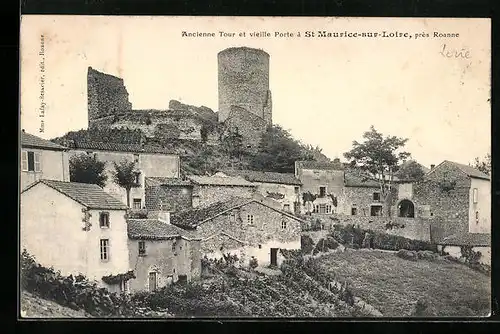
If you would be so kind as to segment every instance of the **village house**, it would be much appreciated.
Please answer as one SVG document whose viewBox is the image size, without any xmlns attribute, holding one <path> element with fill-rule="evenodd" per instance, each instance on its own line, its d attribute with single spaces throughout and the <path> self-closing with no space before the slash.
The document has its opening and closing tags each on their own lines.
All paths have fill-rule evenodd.
<svg viewBox="0 0 500 334">
<path fill-rule="evenodd" d="M 248 265 L 251 258 L 256 258 L 260 266 L 273 265 L 279 266 L 283 259 L 279 249 L 298 250 L 301 246 L 301 225 L 303 221 L 292 214 L 275 208 L 255 199 L 233 197 L 210 205 L 206 207 L 183 211 L 172 215 L 171 220 L 172 224 L 191 231 L 201 238 L 201 249 L 203 256 L 210 258 L 220 258 L 225 254 L 237 255 L 241 265 Z"/>
<path fill-rule="evenodd" d="M 358 172 L 352 171 L 346 171 L 344 187 L 338 197 L 338 208 L 337 212 L 341 214 L 356 216 L 383 216 L 383 198 L 381 194 L 379 183 L 375 180 L 367 178 Z"/>
<path fill-rule="evenodd" d="M 256 192 L 256 185 L 247 181 L 241 177 L 204 176 L 188 176 L 187 178 L 192 182 L 193 186 L 192 204 L 194 208 L 206 206 L 234 197 L 253 198 Z"/>
<path fill-rule="evenodd" d="M 180 159 L 178 155 L 172 154 L 165 150 L 145 147 L 134 144 L 120 144 L 108 142 L 108 143 L 88 141 L 77 141 L 73 140 L 68 142 L 68 145 L 71 149 L 69 153 L 70 157 L 83 154 L 94 155 L 97 159 L 106 163 L 106 173 L 108 177 L 104 190 L 109 193 L 127 203 L 127 199 L 126 190 L 114 182 L 113 175 L 115 171 L 114 162 L 119 163 L 125 160 L 130 162 L 133 161 L 136 165 L 135 175 L 136 181 L 130 192 L 130 208 L 136 210 L 145 209 L 145 188 L 145 177 L 157 177 L 180 178 Z"/>
<path fill-rule="evenodd" d="M 483 233 L 464 233 L 464 234 L 449 236 L 442 239 L 437 245 L 438 251 L 444 254 L 448 254 L 456 258 L 459 258 L 464 255 L 463 252 L 464 247 L 480 253 L 479 263 L 491 266 L 491 234 Z"/>
<path fill-rule="evenodd" d="M 125 218 L 127 207 L 117 199 L 105 192 L 98 185 L 50 180 L 40 180 L 30 186 L 21 193 L 20 208 L 20 220 L 21 248 L 27 250 L 42 266 L 53 267 L 64 275 L 76 275 L 81 274 L 107 288 L 112 292 L 127 291 L 127 283 L 131 269 L 129 265 L 127 237 L 127 226 Z"/>
<path fill-rule="evenodd" d="M 200 239 L 194 237 L 187 231 L 170 224 L 170 215 L 166 212 L 160 212 L 155 219 L 127 219 L 129 259 L 130 264 L 134 269 L 136 278 L 130 281 L 129 287 L 131 292 L 140 291 L 153 291 L 178 281 L 188 282 L 201 276 L 201 262 Z"/>
<path fill-rule="evenodd" d="M 438 239 L 450 236 L 471 233 L 490 233 L 491 229 L 491 184 L 489 176 L 470 166 L 448 161 L 444 161 L 425 174 L 423 180 L 412 185 L 411 199 L 401 199 L 398 205 L 405 200 L 413 207 L 417 208 L 416 210 L 421 217 L 427 217 L 440 218 L 444 223 L 442 227 L 435 226 L 435 235 L 439 235 Z"/>
<path fill-rule="evenodd" d="M 341 193 L 344 186 L 344 167 L 339 159 L 335 159 L 333 163 L 329 163 L 312 161 L 295 161 L 295 177 L 300 180 L 302 184 L 301 189 L 302 201 L 303 205 L 302 212 L 305 213 L 331 214 L 336 212 L 337 206 L 336 200 Z"/>
<path fill-rule="evenodd" d="M 191 181 L 178 178 L 152 177 L 145 177 L 145 206 L 148 211 L 164 211 L 172 213 L 181 210 L 189 209 L 193 207 L 193 185 Z"/>
<path fill-rule="evenodd" d="M 64 181 L 70 181 L 68 148 L 27 133 L 23 129 L 20 135 L 21 153 L 21 165 L 20 186 L 21 190 L 25 189 L 30 185 L 41 179 L 46 179 Z"/>
<path fill-rule="evenodd" d="M 241 177 L 250 182 L 256 185 L 256 192 L 263 196 L 263 197 L 277 201 L 281 205 L 281 209 L 288 212 L 300 213 L 301 198 L 300 197 L 300 188 L 302 184 L 292 173 L 260 172 L 262 171 L 244 170 L 226 169 L 220 171 L 215 174 L 217 176 L 226 176 Z"/>
</svg>

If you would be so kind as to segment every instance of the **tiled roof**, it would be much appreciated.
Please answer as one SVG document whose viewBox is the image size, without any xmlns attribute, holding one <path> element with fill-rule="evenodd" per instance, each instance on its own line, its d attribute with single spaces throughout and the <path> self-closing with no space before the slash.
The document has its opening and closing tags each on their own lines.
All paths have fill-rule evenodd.
<svg viewBox="0 0 500 334">
<path fill-rule="evenodd" d="M 230 177 L 208 176 L 187 176 L 193 183 L 200 185 L 226 186 L 234 186 L 251 187 L 255 186 L 255 185 L 247 181 L 241 177 L 236 177 L 228 176 Z"/>
<path fill-rule="evenodd" d="M 466 165 L 450 161 L 444 161 L 446 162 L 454 165 L 470 177 L 476 178 L 485 179 L 489 180 L 490 178 L 488 175 L 482 172 L 471 166 Z"/>
<path fill-rule="evenodd" d="M 185 210 L 181 211 L 171 214 L 170 218 L 172 224 L 183 227 L 190 228 L 194 228 L 201 222 L 205 220 L 213 217 L 231 209 L 236 208 L 247 203 L 252 202 L 252 199 L 236 197 L 234 197 L 229 200 L 215 203 L 206 207 L 202 207 L 198 208 Z"/>
<path fill-rule="evenodd" d="M 340 170 L 344 169 L 344 164 L 343 164 L 339 162 L 338 163 L 332 162 L 322 162 L 314 161 L 310 160 L 312 161 L 297 161 L 298 168 L 299 167 L 304 169 L 321 170 Z"/>
<path fill-rule="evenodd" d="M 239 176 L 245 179 L 250 182 L 275 183 L 281 184 L 298 185 L 302 184 L 300 180 L 296 178 L 294 174 L 290 173 L 264 172 L 261 171 L 245 170 L 225 169 L 220 171 L 226 175 L 233 176 Z"/>
<path fill-rule="evenodd" d="M 188 228 L 192 229 L 197 227 L 200 224 L 225 212 L 242 206 L 254 202 L 259 203 L 264 206 L 281 213 L 287 216 L 295 219 L 299 221 L 303 221 L 301 219 L 285 211 L 279 210 L 264 202 L 254 199 L 236 197 L 232 197 L 231 199 L 215 203 L 205 207 L 190 209 L 174 213 L 170 216 L 171 223 L 184 228 Z"/>
<path fill-rule="evenodd" d="M 491 234 L 479 233 L 464 233 L 466 234 L 461 234 L 449 236 L 437 243 L 441 245 L 466 246 L 491 246 Z"/>
<path fill-rule="evenodd" d="M 164 240 L 167 239 L 180 237 L 189 238 L 195 235 L 174 225 L 161 221 L 157 219 L 127 219 L 127 227 L 128 237 L 132 239 Z"/>
<path fill-rule="evenodd" d="M 163 148 L 156 148 L 147 146 L 143 146 L 138 144 L 126 144 L 107 142 L 88 141 L 74 140 L 72 148 L 86 150 L 95 150 L 108 151 L 123 152 L 146 153 L 174 154 L 174 152 Z"/>
<path fill-rule="evenodd" d="M 157 177 L 146 177 L 145 179 L 146 185 L 151 186 L 163 186 L 161 185 L 170 186 L 192 186 L 192 185 L 191 181 L 187 180 L 183 180 L 180 178 Z"/>
<path fill-rule="evenodd" d="M 361 187 L 374 188 L 378 188 L 380 187 L 379 182 L 362 175 L 361 173 L 354 171 L 346 171 L 345 174 L 345 186 L 348 187 Z"/>
<path fill-rule="evenodd" d="M 97 185 L 93 184 L 47 180 L 40 180 L 39 182 L 35 183 L 27 188 L 23 192 L 27 191 L 37 184 L 42 183 L 58 191 L 79 203 L 91 209 L 127 210 L 127 206 L 119 200 L 107 193 Z"/>
<path fill-rule="evenodd" d="M 21 132 L 21 146 L 23 147 L 42 148 L 44 149 L 59 150 L 61 151 L 69 149 L 65 147 L 52 142 L 27 133 L 25 132 Z"/>
</svg>

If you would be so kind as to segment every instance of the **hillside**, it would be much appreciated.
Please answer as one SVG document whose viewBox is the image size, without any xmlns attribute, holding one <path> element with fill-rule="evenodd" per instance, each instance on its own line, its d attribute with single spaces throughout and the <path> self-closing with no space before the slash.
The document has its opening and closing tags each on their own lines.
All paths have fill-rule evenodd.
<svg viewBox="0 0 500 334">
<path fill-rule="evenodd" d="M 23 290 L 20 297 L 21 313 L 21 317 L 26 318 L 90 318 L 92 316 L 81 310 L 75 310 L 61 305 L 55 302 L 44 299 L 33 294 Z"/>
</svg>

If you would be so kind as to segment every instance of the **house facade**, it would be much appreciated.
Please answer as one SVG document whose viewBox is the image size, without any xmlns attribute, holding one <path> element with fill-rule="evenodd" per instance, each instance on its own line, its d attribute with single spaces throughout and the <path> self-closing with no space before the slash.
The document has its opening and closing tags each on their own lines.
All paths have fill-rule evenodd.
<svg viewBox="0 0 500 334">
<path fill-rule="evenodd" d="M 358 173 L 352 172 L 346 172 L 345 177 L 345 184 L 338 198 L 338 213 L 353 216 L 382 216 L 384 212 L 383 207 L 383 198 L 381 194 L 379 183 L 375 180 L 367 179 Z"/>
<path fill-rule="evenodd" d="M 27 250 L 41 264 L 48 267 L 52 266 L 64 275 L 76 275 L 81 274 L 107 288 L 112 292 L 127 291 L 127 281 L 119 281 L 112 283 L 106 283 L 105 277 L 119 276 L 130 272 L 128 254 L 127 225 L 125 219 L 127 206 L 95 185 L 51 180 L 40 180 L 30 186 L 21 193 L 20 210 L 20 222 L 21 248 Z"/>
<path fill-rule="evenodd" d="M 150 177 L 145 177 L 145 206 L 148 211 L 164 211 L 172 213 L 178 211 L 188 209 L 193 207 L 193 185 L 191 181 L 178 178 Z"/>
<path fill-rule="evenodd" d="M 344 185 L 344 167 L 339 159 L 335 159 L 333 163 L 327 163 L 312 161 L 295 161 L 295 177 L 300 180 L 302 184 L 301 188 L 302 204 L 303 204 L 302 211 L 304 213 L 331 214 L 336 212 L 337 208 L 336 198 L 341 195 Z"/>
<path fill-rule="evenodd" d="M 193 231 L 201 240 L 201 247 L 202 255 L 211 258 L 219 258 L 228 253 L 237 255 L 242 265 L 248 265 L 251 258 L 256 258 L 260 266 L 271 265 L 280 265 L 283 259 L 279 251 L 281 249 L 288 249 L 293 250 L 300 249 L 301 224 L 303 221 L 288 212 L 280 210 L 254 199 L 242 198 L 232 198 L 206 207 L 175 213 L 172 217 L 172 223 L 184 229 Z"/>
<path fill-rule="evenodd" d="M 162 213 L 155 219 L 127 219 L 129 259 L 130 264 L 135 270 L 135 279 L 130 280 L 129 287 L 131 292 L 140 291 L 153 291 L 178 281 L 188 282 L 201 276 L 201 261 L 200 240 L 190 236 L 189 232 L 170 224 L 169 213 Z"/>
<path fill-rule="evenodd" d="M 146 149 L 138 145 L 110 143 L 76 141 L 72 141 L 69 145 L 71 149 L 69 152 L 70 157 L 77 155 L 85 154 L 95 156 L 97 159 L 106 163 L 106 173 L 108 177 L 104 190 L 109 193 L 127 203 L 127 197 L 126 190 L 115 183 L 113 179 L 113 175 L 115 170 L 114 163 L 119 163 L 124 160 L 131 162 L 135 162 L 136 172 L 135 170 L 136 180 L 135 186 L 130 190 L 130 207 L 137 210 L 145 208 L 146 197 L 145 177 L 155 177 L 180 178 L 180 159 L 178 155 L 169 153 L 161 149 Z"/>
<path fill-rule="evenodd" d="M 491 229 L 491 183 L 489 176 L 469 166 L 449 161 L 445 161 L 430 170 L 425 176 L 423 180 L 414 184 L 411 201 L 416 208 L 417 213 L 424 217 L 430 217 L 439 218 L 445 222 L 441 226 L 436 226 L 436 234 L 439 238 L 468 233 L 490 233 Z"/>
<path fill-rule="evenodd" d="M 27 133 L 23 130 L 20 135 L 21 153 L 21 157 L 20 189 L 24 190 L 30 185 L 42 179 L 46 179 L 64 181 L 70 181 L 68 148 L 51 142 Z"/>
<path fill-rule="evenodd" d="M 218 172 L 214 175 L 225 177 L 230 176 L 237 177 L 241 177 L 250 182 L 256 185 L 256 192 L 265 198 L 271 199 L 279 203 L 283 211 L 300 213 L 301 195 L 300 197 L 302 183 L 296 178 L 294 174 L 288 173 L 265 172 L 249 170 L 236 170 L 226 169 Z"/>
<path fill-rule="evenodd" d="M 256 191 L 256 185 L 240 177 L 205 176 L 188 176 L 188 179 L 193 183 L 193 195 L 192 204 L 194 208 L 207 206 L 234 197 L 252 198 Z"/>
</svg>

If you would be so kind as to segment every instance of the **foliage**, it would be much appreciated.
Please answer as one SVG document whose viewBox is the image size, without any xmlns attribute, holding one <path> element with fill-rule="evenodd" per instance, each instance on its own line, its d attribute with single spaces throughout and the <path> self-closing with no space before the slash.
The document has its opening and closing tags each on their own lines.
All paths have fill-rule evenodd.
<svg viewBox="0 0 500 334">
<path fill-rule="evenodd" d="M 274 125 L 267 128 L 265 132 L 262 135 L 258 148 L 258 150 L 251 163 L 251 167 L 256 170 L 280 172 L 285 173 L 292 173 L 294 170 L 294 163 L 298 160 L 312 160 L 312 155 L 305 153 L 304 148 L 298 141 L 294 140 L 290 133 L 278 125 Z"/>
<path fill-rule="evenodd" d="M 400 258 L 412 261 L 416 261 L 418 260 L 418 256 L 416 252 L 407 250 L 405 249 L 400 249 L 396 254 L 396 256 L 400 257 Z"/>
<path fill-rule="evenodd" d="M 301 235 L 301 250 L 303 254 L 311 254 L 314 248 L 314 242 L 312 238 L 308 235 Z"/>
<path fill-rule="evenodd" d="M 130 191 L 132 187 L 136 186 L 136 179 L 135 162 L 123 159 L 118 163 L 114 162 L 114 167 L 115 169 L 113 175 L 113 179 L 116 184 L 126 190 L 127 198 L 127 206 L 130 207 Z"/>
<path fill-rule="evenodd" d="M 334 225 L 333 237 L 342 244 L 355 248 L 361 248 L 363 244 L 369 242 L 373 249 L 377 249 L 397 251 L 404 249 L 412 251 L 428 250 L 433 252 L 437 252 L 437 245 L 423 241 L 410 239 L 398 236 L 357 228 L 352 225 L 343 226 L 341 225 Z M 370 240 L 368 241 L 364 240 L 367 232 Z"/>
<path fill-rule="evenodd" d="M 414 160 L 410 160 L 405 163 L 402 164 L 396 174 L 399 179 L 408 180 L 412 180 L 417 181 L 422 179 L 425 173 L 421 165 Z"/>
<path fill-rule="evenodd" d="M 461 253 L 463 258 L 464 256 L 466 264 L 478 264 L 480 259 L 482 255 L 481 252 L 477 251 L 478 252 L 473 251 L 473 247 L 471 246 L 461 246 Z"/>
<path fill-rule="evenodd" d="M 122 274 L 112 275 L 103 276 L 102 278 L 103 282 L 104 282 L 111 285 L 114 284 L 118 284 L 123 281 L 127 281 L 131 279 L 135 279 L 136 277 L 133 270 L 127 272 Z"/>
<path fill-rule="evenodd" d="M 126 294 L 119 295 L 115 293 L 110 293 L 107 289 L 98 287 L 96 282 L 91 282 L 82 275 L 74 276 L 64 276 L 57 272 L 52 268 L 47 268 L 37 263 L 34 257 L 23 250 L 21 257 L 21 288 L 42 298 L 54 301 L 62 305 L 78 310 L 84 310 L 88 313 L 94 316 L 134 317 L 141 316 L 138 312 L 138 305 L 132 302 Z M 149 310 L 147 308 L 145 316 Z"/>
<path fill-rule="evenodd" d="M 249 259 L 249 264 L 250 268 L 254 269 L 258 267 L 258 260 L 254 257 L 252 256 L 250 260 Z"/>
<path fill-rule="evenodd" d="M 96 156 L 82 153 L 83 154 L 72 156 L 69 161 L 70 177 L 71 182 L 77 182 L 84 183 L 95 184 L 101 187 L 105 186 L 107 180 L 107 176 L 105 172 L 105 162 L 98 160 Z"/>
<path fill-rule="evenodd" d="M 223 150 L 232 158 L 240 158 L 244 151 L 243 142 L 243 138 L 241 134 L 240 134 L 238 130 L 229 130 L 222 136 L 221 141 Z"/>
<path fill-rule="evenodd" d="M 338 248 L 339 244 L 336 240 L 331 237 L 326 237 L 328 238 L 321 238 L 316 245 L 313 251 L 313 255 L 315 255 L 321 252 L 327 252 L 330 250 L 334 250 Z"/>
<path fill-rule="evenodd" d="M 344 153 L 344 157 L 350 161 L 352 167 L 357 167 L 371 175 L 376 177 L 380 185 L 382 197 L 386 203 L 390 197 L 391 181 L 401 161 L 405 161 L 410 155 L 408 152 L 400 151 L 405 145 L 408 140 L 407 138 L 401 138 L 394 136 L 388 136 L 384 138 L 383 134 L 379 133 L 372 125 L 369 130 L 363 134 L 364 142 L 353 141 L 353 148 L 349 151 Z M 385 211 L 389 210 L 388 204 Z M 389 176 L 389 180 L 385 179 Z"/>
<path fill-rule="evenodd" d="M 489 152 L 481 161 L 479 157 L 476 157 L 474 163 L 473 162 L 473 167 L 488 175 L 491 175 L 491 155 Z"/>
<path fill-rule="evenodd" d="M 430 307 L 428 301 L 424 299 L 418 299 L 415 305 L 415 309 L 411 315 L 415 317 L 429 317 L 436 316 L 436 312 L 434 311 L 432 307 Z"/>
</svg>

